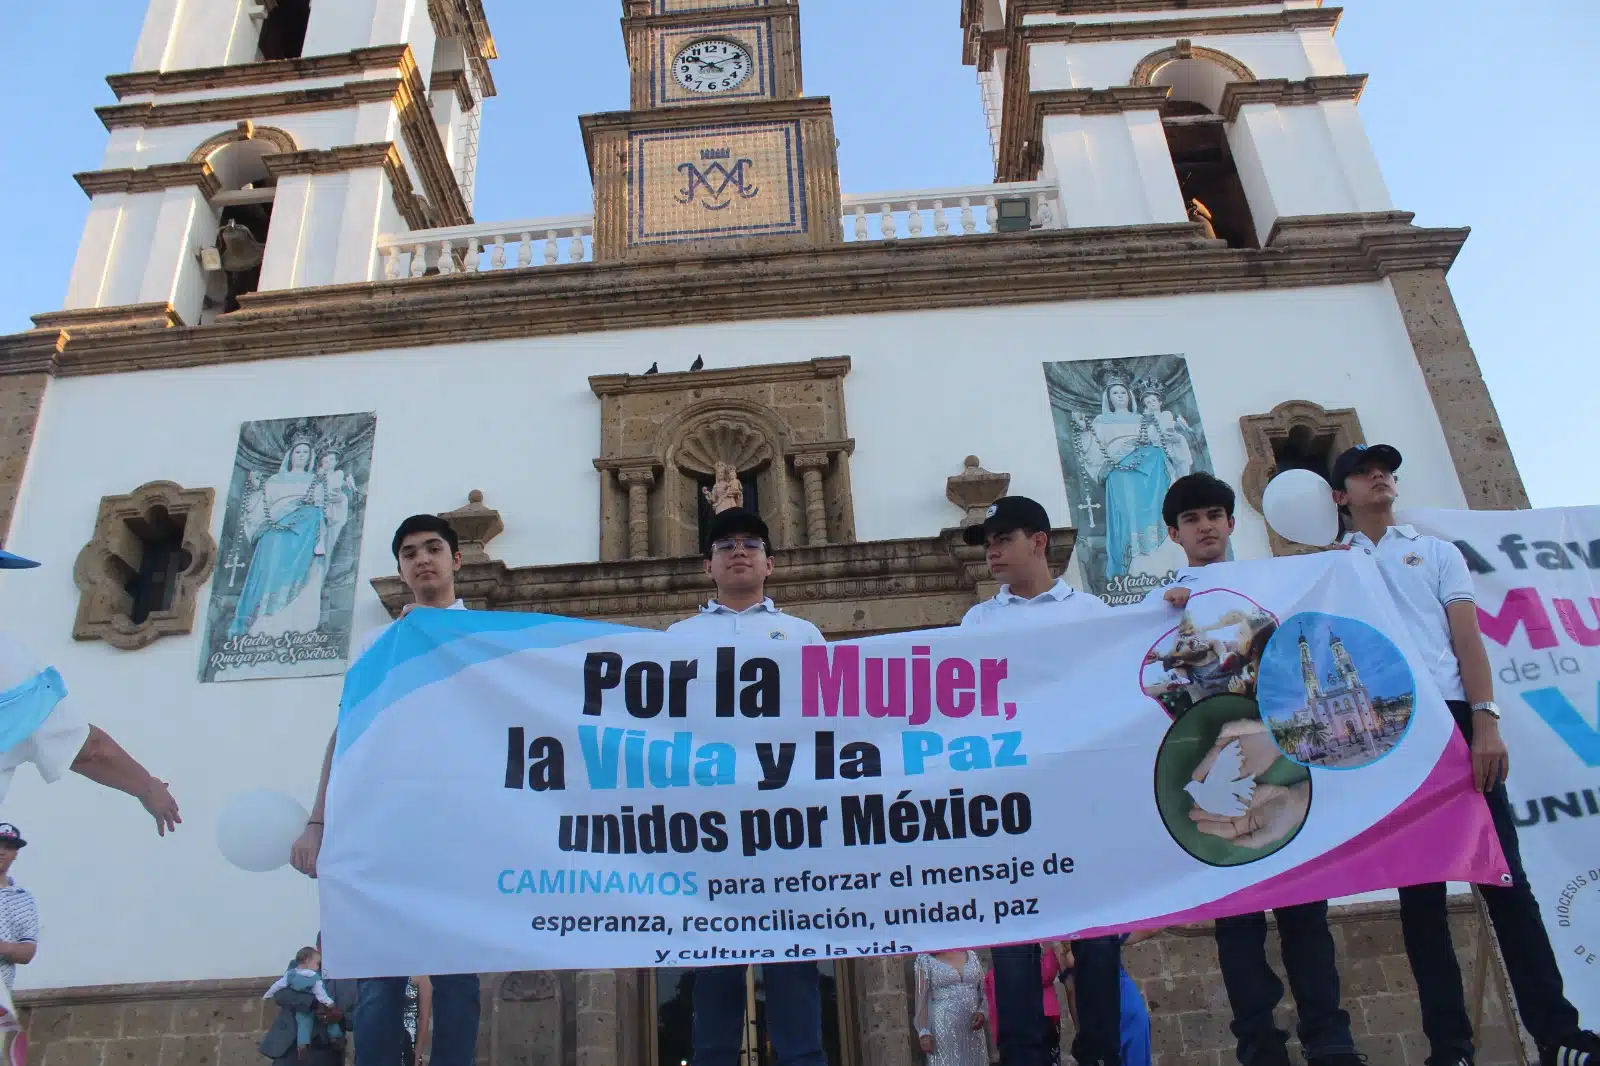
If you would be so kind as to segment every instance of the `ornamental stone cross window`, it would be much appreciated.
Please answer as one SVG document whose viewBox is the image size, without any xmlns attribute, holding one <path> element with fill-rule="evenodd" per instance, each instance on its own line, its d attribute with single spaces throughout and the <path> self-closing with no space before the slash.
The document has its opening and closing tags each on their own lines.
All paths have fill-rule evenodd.
<svg viewBox="0 0 1600 1066">
<path fill-rule="evenodd" d="M 100 639 L 123 651 L 144 648 L 164 635 L 189 633 L 193 629 L 198 591 L 215 567 L 217 550 L 209 529 L 214 489 L 185 489 L 170 481 L 149 482 L 126 496 L 107 496 L 102 499 L 92 540 L 78 553 L 73 577 L 81 592 L 73 634 L 78 641 Z"/>
</svg>

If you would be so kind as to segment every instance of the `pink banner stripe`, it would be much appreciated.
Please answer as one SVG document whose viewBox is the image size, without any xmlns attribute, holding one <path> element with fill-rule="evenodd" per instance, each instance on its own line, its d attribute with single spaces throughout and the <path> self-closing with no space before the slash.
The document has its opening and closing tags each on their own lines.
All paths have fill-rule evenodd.
<svg viewBox="0 0 1600 1066">
<path fill-rule="evenodd" d="M 1456 734 L 1432 772 L 1414 794 L 1377 824 L 1340 846 L 1282 874 L 1215 901 L 1163 917 L 1073 934 L 1079 938 L 1143 928 L 1158 928 L 1402 886 L 1447 881 L 1500 885 L 1509 872 L 1486 802 L 1473 786 L 1469 751 L 1463 738 Z"/>
</svg>

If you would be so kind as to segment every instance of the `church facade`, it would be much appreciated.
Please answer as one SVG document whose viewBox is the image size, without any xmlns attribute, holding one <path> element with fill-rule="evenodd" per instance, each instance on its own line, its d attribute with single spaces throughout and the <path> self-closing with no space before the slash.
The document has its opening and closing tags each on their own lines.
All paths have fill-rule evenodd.
<svg viewBox="0 0 1600 1066">
<path fill-rule="evenodd" d="M 171 783 L 187 824 L 158 842 L 134 810 L 80 782 L 16 781 L 6 813 L 33 841 L 17 871 L 43 912 L 46 939 L 22 978 L 33 1043 L 45 1066 L 231 1066 L 254 1061 L 264 979 L 316 933 L 316 885 L 288 871 L 248 875 L 226 864 L 212 840 L 217 812 L 241 789 L 274 788 L 311 800 L 351 642 L 405 605 L 388 533 L 412 512 L 447 513 L 464 540 L 459 590 L 472 608 L 547 612 L 660 627 L 688 614 L 709 594 L 699 557 L 706 491 L 727 467 L 775 536 L 774 598 L 836 639 L 951 624 L 995 585 L 959 531 L 1008 490 L 1045 503 L 1068 580 L 1115 603 L 1138 598 L 1178 564 L 1158 516 L 1165 483 L 1207 469 L 1242 489 L 1235 552 L 1242 559 L 1291 552 L 1260 520 L 1261 492 L 1278 468 L 1321 468 L 1352 443 L 1387 441 L 1405 452 L 1408 505 L 1493 508 L 1528 502 L 1445 278 L 1468 231 L 1420 227 L 1390 199 L 1356 106 L 1367 76 L 1346 71 L 1333 38 L 1341 12 L 1314 0 L 947 0 L 951 37 L 975 72 L 994 147 L 993 183 L 886 193 L 842 189 L 830 99 L 804 96 L 798 0 L 622 0 L 617 76 L 631 79 L 630 109 L 579 118 L 596 191 L 592 215 L 482 223 L 472 214 L 480 120 L 499 56 L 481 0 L 277 0 L 199 5 L 153 0 L 128 72 L 112 75 L 103 166 L 76 176 L 91 205 L 64 303 L 0 342 L 0 538 L 45 566 L 0 579 L 5 623 L 64 674 L 77 704 Z M 686 1057 L 676 971 L 573 971 L 500 975 L 485 983 L 484 1062 L 667 1065 Z M 1230 1062 L 1225 1008 L 1208 929 L 1177 929 L 1131 952 L 1164 1063 Z M 1393 905 L 1377 901 L 1338 911 L 1348 1002 L 1373 1061 L 1422 1061 Z M 827 1019 L 834 1066 L 914 1063 L 907 960 L 855 960 L 829 973 Z M 1483 1063 L 1512 1062 L 1503 1000 L 1489 983 Z M 1463 903 L 1457 944 L 1476 944 L 1475 914 Z"/>
</svg>

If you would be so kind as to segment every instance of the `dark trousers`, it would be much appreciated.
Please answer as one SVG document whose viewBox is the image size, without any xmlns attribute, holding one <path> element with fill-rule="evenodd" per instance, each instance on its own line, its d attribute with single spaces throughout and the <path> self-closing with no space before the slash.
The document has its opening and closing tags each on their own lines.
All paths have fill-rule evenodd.
<svg viewBox="0 0 1600 1066">
<path fill-rule="evenodd" d="M 1047 1022 L 1043 1007 L 1041 948 L 1037 943 L 996 947 L 991 949 L 996 1017 L 993 1021 L 1002 1066 L 1048 1066 L 1049 1039 Z"/>
<path fill-rule="evenodd" d="M 430 1061 L 434 1066 L 475 1066 L 481 1004 L 478 974 L 432 975 L 432 1049 Z M 407 977 L 362 978 L 356 1008 L 356 1066 L 394 1066 L 404 1060 L 407 1035 L 404 1025 Z"/>
<path fill-rule="evenodd" d="M 763 965 L 762 972 L 766 1009 L 765 1022 L 780 1066 L 827 1066 L 823 1048 L 819 972 L 814 961 Z M 696 972 L 693 993 L 693 1066 L 737 1066 L 746 1023 L 746 966 L 701 968 Z"/>
<path fill-rule="evenodd" d="M 1341 1007 L 1335 946 L 1327 920 L 1328 904 L 1324 901 L 1274 909 L 1285 969 L 1298 1011 L 1298 1036 L 1308 1057 L 1355 1050 L 1349 1015 Z M 1272 1013 L 1282 999 L 1285 987 L 1266 960 L 1267 921 L 1264 912 L 1221 918 L 1214 924 L 1220 967 L 1233 1015 L 1232 1029 L 1237 1041 L 1237 1056 L 1241 1064 L 1284 1061 L 1288 1035 L 1276 1026 Z"/>
<path fill-rule="evenodd" d="M 1122 1066 L 1121 1009 L 1122 980 L 1121 937 L 1112 935 L 1073 942 L 1074 978 L 1078 1016 L 1078 1026 L 1071 1052 L 1080 1066 Z"/>
<path fill-rule="evenodd" d="M 1505 787 L 1501 785 L 1485 796 L 1514 883 L 1510 887 L 1479 885 L 1491 919 L 1523 1022 L 1538 1043 L 1552 1046 L 1579 1027 L 1579 1013 L 1564 997 L 1563 983 L 1541 914 L 1522 865 L 1515 823 Z M 1424 1031 L 1435 1055 L 1471 1054 L 1473 1033 L 1447 918 L 1446 885 L 1432 884 L 1400 888 L 1401 919 L 1406 951 L 1417 983 Z M 1472 736 L 1472 712 L 1465 702 L 1449 701 L 1459 727 L 1470 743 Z"/>
</svg>

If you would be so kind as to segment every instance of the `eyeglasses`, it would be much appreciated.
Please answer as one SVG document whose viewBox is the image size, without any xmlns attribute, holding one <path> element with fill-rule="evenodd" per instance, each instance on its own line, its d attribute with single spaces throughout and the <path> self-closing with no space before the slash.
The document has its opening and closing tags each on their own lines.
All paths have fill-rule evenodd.
<svg viewBox="0 0 1600 1066">
<path fill-rule="evenodd" d="M 748 553 L 753 553 L 764 550 L 764 542 L 757 538 L 732 538 L 715 541 L 711 546 L 713 553 L 718 554 L 730 554 L 741 547 Z"/>
</svg>

